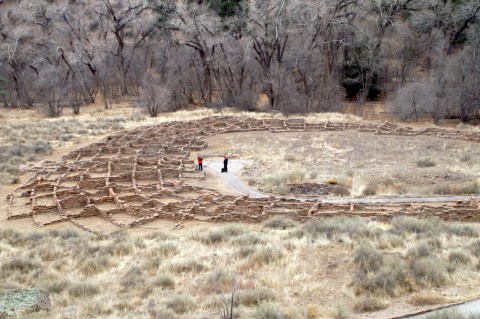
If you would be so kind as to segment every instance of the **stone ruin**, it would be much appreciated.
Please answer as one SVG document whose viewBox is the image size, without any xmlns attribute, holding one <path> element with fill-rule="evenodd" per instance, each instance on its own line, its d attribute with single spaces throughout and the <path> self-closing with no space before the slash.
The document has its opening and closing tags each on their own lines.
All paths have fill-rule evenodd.
<svg viewBox="0 0 480 319">
<path fill-rule="evenodd" d="M 215 222 L 260 222 L 277 215 L 288 216 L 293 219 L 302 221 L 315 216 L 331 216 L 339 214 L 364 216 L 380 220 L 387 220 L 396 215 L 435 215 L 447 220 L 480 221 L 480 206 L 475 200 L 437 204 L 384 203 L 380 204 L 325 204 L 320 197 L 303 199 L 271 196 L 267 198 L 256 198 L 228 196 L 211 189 L 186 185 L 185 180 L 205 178 L 203 172 L 196 171 L 195 163 L 190 158 L 190 152 L 198 152 L 207 148 L 207 144 L 203 139 L 209 136 L 234 132 L 265 131 L 274 133 L 353 130 L 385 135 L 402 135 L 411 136 L 424 135 L 480 143 L 480 133 L 432 128 L 418 129 L 397 126 L 387 122 L 382 124 L 368 123 L 308 123 L 302 119 L 256 119 L 245 117 L 213 117 L 189 122 L 173 122 L 116 133 L 99 142 L 94 143 L 65 155 L 60 162 L 45 162 L 39 167 L 31 167 L 32 178 L 7 196 L 8 204 L 8 219 L 31 218 L 38 227 L 67 221 L 93 233 L 111 233 L 126 228 L 149 223 L 158 219 L 177 221 L 196 220 Z"/>
</svg>

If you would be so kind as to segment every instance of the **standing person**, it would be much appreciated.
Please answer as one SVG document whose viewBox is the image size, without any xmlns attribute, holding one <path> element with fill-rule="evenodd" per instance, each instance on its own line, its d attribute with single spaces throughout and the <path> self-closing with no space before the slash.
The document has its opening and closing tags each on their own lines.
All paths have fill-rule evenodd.
<svg viewBox="0 0 480 319">
<path fill-rule="evenodd" d="M 226 154 L 224 157 L 224 162 L 223 160 L 224 166 L 222 171 L 226 173 L 228 172 L 228 157 Z"/>
<path fill-rule="evenodd" d="M 203 171 L 203 159 L 200 154 L 199 154 L 197 158 L 198 165 L 198 169 L 199 171 Z"/>
</svg>

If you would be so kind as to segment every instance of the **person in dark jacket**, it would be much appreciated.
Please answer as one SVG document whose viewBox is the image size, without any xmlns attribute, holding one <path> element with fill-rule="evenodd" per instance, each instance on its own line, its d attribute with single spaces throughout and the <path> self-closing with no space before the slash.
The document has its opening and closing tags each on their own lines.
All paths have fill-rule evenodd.
<svg viewBox="0 0 480 319">
<path fill-rule="evenodd" d="M 223 172 L 227 173 L 228 171 L 228 156 L 226 155 L 224 156 L 224 160 L 223 162 L 224 166 L 222 172 Z"/>
</svg>

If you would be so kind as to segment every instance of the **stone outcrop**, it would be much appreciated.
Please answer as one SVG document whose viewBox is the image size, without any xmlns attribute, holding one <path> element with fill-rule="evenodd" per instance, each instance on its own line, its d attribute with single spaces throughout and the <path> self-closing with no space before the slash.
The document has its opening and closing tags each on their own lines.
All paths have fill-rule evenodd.
<svg viewBox="0 0 480 319">
<path fill-rule="evenodd" d="M 207 188 L 187 186 L 182 182 L 186 179 L 204 179 L 203 172 L 196 172 L 194 161 L 190 159 L 190 152 L 196 153 L 207 148 L 204 138 L 209 136 L 234 132 L 265 131 L 274 133 L 353 130 L 383 135 L 428 136 L 480 143 L 480 133 L 435 128 L 417 129 L 399 126 L 386 122 L 382 124 L 368 123 L 308 123 L 301 119 L 280 120 L 276 119 L 261 120 L 244 117 L 215 117 L 189 122 L 173 122 L 121 132 L 65 155 L 60 163 L 46 162 L 40 167 L 29 168 L 35 176 L 8 196 L 8 219 L 31 218 L 36 225 L 41 226 L 68 221 L 90 232 L 112 232 L 125 228 L 148 223 L 158 219 L 167 219 L 177 221 L 192 219 L 215 222 L 232 221 L 256 222 L 265 220 L 275 215 L 286 215 L 294 219 L 303 220 L 316 216 L 330 216 L 336 214 L 357 215 L 384 220 L 396 215 L 435 215 L 447 220 L 480 221 L 479 207 L 477 202 L 458 202 L 414 206 L 408 203 L 367 205 L 335 204 L 324 204 L 321 200 L 274 197 L 259 199 L 244 197 L 226 196 Z"/>
<path fill-rule="evenodd" d="M 28 313 L 37 312 L 42 310 L 49 311 L 51 306 L 48 292 L 42 289 L 33 288 L 31 289 L 16 289 L 0 290 L 0 318 L 7 318 L 22 313 Z"/>
</svg>

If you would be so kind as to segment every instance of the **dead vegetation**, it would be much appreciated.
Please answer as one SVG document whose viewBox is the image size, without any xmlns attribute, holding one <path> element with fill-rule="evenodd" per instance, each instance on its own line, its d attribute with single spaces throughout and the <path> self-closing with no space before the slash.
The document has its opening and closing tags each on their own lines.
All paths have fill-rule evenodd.
<svg viewBox="0 0 480 319">
<path fill-rule="evenodd" d="M 480 253 L 479 226 L 468 224 L 446 223 L 438 219 L 419 219 L 399 216 L 386 225 L 364 219 L 341 217 L 314 219 L 304 224 L 298 224 L 286 218 L 276 217 L 258 228 L 241 224 L 228 224 L 210 229 L 195 229 L 178 233 L 156 232 L 139 237 L 123 232 L 108 237 L 89 234 L 68 229 L 22 233 L 9 229 L 0 229 L 0 288 L 13 288 L 34 286 L 46 289 L 51 293 L 53 308 L 48 317 L 52 318 L 75 317 L 124 317 L 128 314 L 146 318 L 220 318 L 221 291 L 228 292 L 235 282 L 234 309 L 238 318 L 274 318 L 307 319 L 323 318 L 325 313 L 332 318 L 349 318 L 353 312 L 368 312 L 386 308 L 402 296 L 407 296 L 412 308 L 446 303 L 475 296 L 480 278 L 477 269 Z M 449 295 L 449 286 L 463 292 L 461 296 Z M 333 297 L 337 303 L 328 302 Z"/>
</svg>

